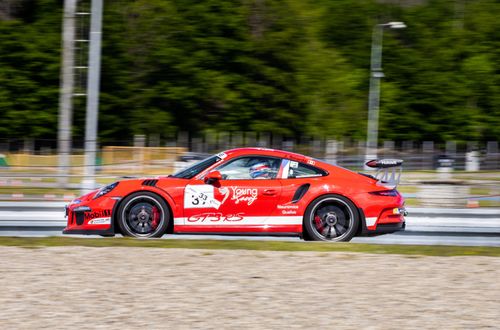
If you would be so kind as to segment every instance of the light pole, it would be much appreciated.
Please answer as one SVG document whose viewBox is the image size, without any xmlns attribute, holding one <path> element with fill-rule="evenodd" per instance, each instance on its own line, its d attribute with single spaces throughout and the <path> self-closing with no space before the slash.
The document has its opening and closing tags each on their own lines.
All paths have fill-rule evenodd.
<svg viewBox="0 0 500 330">
<path fill-rule="evenodd" d="M 74 50 L 75 28 L 75 16 L 77 0 L 64 0 L 64 9 L 62 35 L 63 40 L 62 45 L 61 80 L 60 78 L 61 83 L 59 104 L 58 131 L 59 176 L 58 179 L 59 184 L 63 187 L 67 186 L 68 180 L 69 168 L 70 162 L 72 126 L 72 115 L 73 107 L 72 100 L 74 85 Z"/>
<path fill-rule="evenodd" d="M 97 143 L 97 132 L 98 116 L 99 96 L 100 76 L 101 54 L 102 13 L 103 7 L 103 0 L 91 0 L 90 42 L 89 49 L 89 66 L 87 82 L 87 96 L 86 119 L 85 142 L 85 150 L 84 177 L 82 181 L 82 194 L 86 193 L 95 188 L 95 166 Z"/>
<path fill-rule="evenodd" d="M 374 25 L 372 36 L 370 75 L 370 85 L 369 94 L 368 113 L 367 136 L 366 147 L 365 162 L 377 158 L 378 127 L 379 113 L 380 83 L 380 79 L 385 76 L 382 71 L 381 61 L 382 59 L 382 47 L 383 31 L 385 27 L 395 29 L 406 28 L 405 22 L 391 22 L 387 23 Z M 365 165 L 365 169 L 368 169 Z"/>
</svg>

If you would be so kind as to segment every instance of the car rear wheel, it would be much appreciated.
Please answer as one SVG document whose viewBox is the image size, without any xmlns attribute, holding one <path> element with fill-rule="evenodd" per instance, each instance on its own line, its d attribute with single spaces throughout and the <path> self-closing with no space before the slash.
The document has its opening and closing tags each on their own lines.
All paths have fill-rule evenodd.
<svg viewBox="0 0 500 330">
<path fill-rule="evenodd" d="M 118 217 L 118 224 L 124 236 L 128 236 L 145 238 L 152 237 L 161 237 L 166 231 L 170 217 L 169 209 L 165 201 L 155 194 L 148 192 L 138 192 L 126 197 L 121 203 L 117 213 Z"/>
<path fill-rule="evenodd" d="M 343 242 L 350 241 L 357 231 L 359 224 L 359 215 L 354 204 L 345 197 L 336 195 L 326 195 L 315 199 L 307 208 L 304 218 L 304 239 L 309 240 Z"/>
</svg>

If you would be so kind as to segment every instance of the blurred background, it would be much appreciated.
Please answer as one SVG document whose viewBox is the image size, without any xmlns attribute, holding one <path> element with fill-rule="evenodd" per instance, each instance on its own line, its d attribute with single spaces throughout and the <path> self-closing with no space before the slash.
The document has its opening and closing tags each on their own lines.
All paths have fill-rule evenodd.
<svg viewBox="0 0 500 330">
<path fill-rule="evenodd" d="M 167 175 L 209 154 L 229 148 L 247 146 L 269 147 L 301 152 L 360 172 L 367 158 L 402 158 L 405 162 L 401 190 L 411 206 L 500 207 L 500 70 L 500 3 L 492 0 L 359 0 L 233 0 L 179 1 L 159 0 L 93 0 L 0 0 L 0 200 L 70 200 L 88 188 L 110 182 L 124 176 Z"/>
</svg>

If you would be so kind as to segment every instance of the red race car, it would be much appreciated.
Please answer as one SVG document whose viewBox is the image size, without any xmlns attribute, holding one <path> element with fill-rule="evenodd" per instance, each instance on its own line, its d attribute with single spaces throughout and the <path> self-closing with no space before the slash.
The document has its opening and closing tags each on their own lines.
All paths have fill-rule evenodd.
<svg viewBox="0 0 500 330">
<path fill-rule="evenodd" d="M 173 175 L 162 177 L 123 180 L 106 186 L 74 200 L 66 207 L 67 225 L 63 234 L 94 234 L 109 236 L 119 233 L 125 236 L 144 237 L 159 237 L 166 233 L 254 233 L 299 235 L 306 240 L 349 241 L 353 236 L 386 233 L 405 229 L 405 212 L 403 196 L 395 189 L 401 173 L 402 160 L 372 160 L 367 165 L 378 169 L 375 176 L 358 173 L 299 154 L 277 150 L 260 148 L 242 148 L 222 152 L 205 159 Z"/>
</svg>

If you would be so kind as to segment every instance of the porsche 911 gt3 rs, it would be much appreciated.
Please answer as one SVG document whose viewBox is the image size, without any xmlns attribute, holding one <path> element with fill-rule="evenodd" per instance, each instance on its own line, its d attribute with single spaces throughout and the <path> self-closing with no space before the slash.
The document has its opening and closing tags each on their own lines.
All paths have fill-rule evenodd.
<svg viewBox="0 0 500 330">
<path fill-rule="evenodd" d="M 194 233 L 283 234 L 298 235 L 307 240 L 338 241 L 349 241 L 353 236 L 386 233 L 404 229 L 406 212 L 403 198 L 395 188 L 399 180 L 401 160 L 374 160 L 366 164 L 379 170 L 375 176 L 359 173 L 299 154 L 278 150 L 259 148 L 241 148 L 218 153 L 172 175 L 160 177 L 122 180 L 93 191 L 72 201 L 66 208 L 67 224 L 63 234 L 92 234 L 111 236 L 119 233 L 125 236 L 142 237 L 159 237 L 167 233 Z"/>
</svg>

